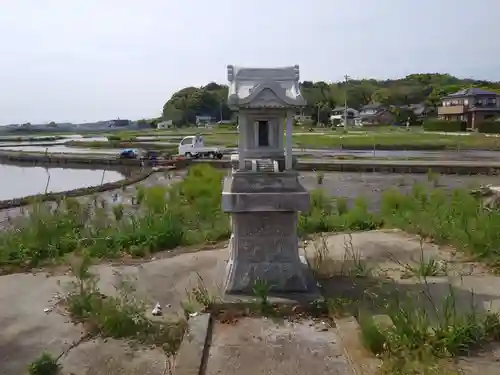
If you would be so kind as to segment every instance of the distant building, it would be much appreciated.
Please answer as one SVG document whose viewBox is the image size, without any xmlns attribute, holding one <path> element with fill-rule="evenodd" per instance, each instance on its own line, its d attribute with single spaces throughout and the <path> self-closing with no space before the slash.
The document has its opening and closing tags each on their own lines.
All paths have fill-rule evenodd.
<svg viewBox="0 0 500 375">
<path fill-rule="evenodd" d="M 438 115 L 440 119 L 451 121 L 465 121 L 467 129 L 476 129 L 478 124 L 483 121 L 494 120 L 500 117 L 500 95 L 494 92 L 476 88 L 468 88 L 446 96 L 442 98 L 441 107 L 438 107 Z"/>
<path fill-rule="evenodd" d="M 157 129 L 168 129 L 173 127 L 173 121 L 171 120 L 165 120 L 167 121 L 162 121 L 158 123 L 157 124 Z"/>
<path fill-rule="evenodd" d="M 337 107 L 332 110 L 332 113 L 330 117 L 330 122 L 334 125 L 336 125 L 344 121 L 345 116 L 345 112 L 347 112 L 347 123 L 350 124 L 354 124 L 354 119 L 359 116 L 359 112 L 356 110 L 352 108 Z"/>
<path fill-rule="evenodd" d="M 201 127 L 205 127 L 211 123 L 212 123 L 213 119 L 211 116 L 207 116 L 199 115 L 201 116 L 196 116 L 196 126 Z"/>
<path fill-rule="evenodd" d="M 127 127 L 131 125 L 131 121 L 130 120 L 116 119 L 117 120 L 112 120 L 107 123 L 108 125 L 108 127 L 114 128 Z"/>
<path fill-rule="evenodd" d="M 294 116 L 294 120 L 300 123 L 312 121 L 312 116 L 308 115 L 304 115 L 304 114 L 299 112 Z"/>
<path fill-rule="evenodd" d="M 361 107 L 359 114 L 359 120 L 362 124 L 371 125 L 387 125 L 392 123 L 394 119 L 394 115 L 390 112 L 388 108 L 380 103 L 372 103 Z"/>
</svg>

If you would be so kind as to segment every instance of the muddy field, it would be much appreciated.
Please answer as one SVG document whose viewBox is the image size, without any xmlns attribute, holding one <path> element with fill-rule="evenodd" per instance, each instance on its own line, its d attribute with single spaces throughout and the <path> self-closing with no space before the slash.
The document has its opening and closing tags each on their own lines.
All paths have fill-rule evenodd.
<svg viewBox="0 0 500 375">
<path fill-rule="evenodd" d="M 324 178 L 322 184 L 318 185 L 317 173 L 313 172 L 303 172 L 300 177 L 303 185 L 309 190 L 320 188 L 330 195 L 344 197 L 352 201 L 360 196 L 364 197 L 368 203 L 371 209 L 376 209 L 379 205 L 382 192 L 394 188 L 406 193 L 410 192 L 414 184 L 420 184 L 431 188 L 437 186 L 437 187 L 450 189 L 457 188 L 474 188 L 484 184 L 500 185 L 500 177 L 496 176 L 487 176 L 475 175 L 471 176 L 457 175 L 441 175 L 429 176 L 425 174 L 400 174 L 378 173 L 352 173 L 338 172 L 324 173 Z"/>
<path fill-rule="evenodd" d="M 494 176 L 474 176 L 452 175 L 430 176 L 423 174 L 410 174 L 356 173 L 330 172 L 324 173 L 323 183 L 318 185 L 318 174 L 314 172 L 302 172 L 300 176 L 300 181 L 307 190 L 322 189 L 329 195 L 347 198 L 351 202 L 361 196 L 365 198 L 372 211 L 378 208 L 383 191 L 395 188 L 403 192 L 411 192 L 412 186 L 417 183 L 431 188 L 435 186 L 449 189 L 456 188 L 474 188 L 484 184 L 500 185 L 500 177 Z M 137 188 L 142 185 L 147 187 L 159 184 L 168 185 L 183 178 L 185 171 L 179 171 L 161 172 L 155 173 L 143 181 L 126 187 L 92 195 L 77 198 L 80 202 L 105 201 L 110 204 L 116 204 L 121 203 L 127 206 L 131 204 L 137 193 Z M 0 211 L 0 228 L 8 227 L 11 220 L 29 212 L 29 206 L 20 207 Z"/>
</svg>

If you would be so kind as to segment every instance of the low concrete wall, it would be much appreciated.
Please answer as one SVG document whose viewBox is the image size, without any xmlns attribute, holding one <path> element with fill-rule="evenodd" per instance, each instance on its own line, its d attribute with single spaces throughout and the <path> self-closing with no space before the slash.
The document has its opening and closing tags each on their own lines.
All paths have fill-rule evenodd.
<svg viewBox="0 0 500 375">
<path fill-rule="evenodd" d="M 107 166 L 111 165 L 118 166 L 141 166 L 141 160 L 137 159 L 122 159 L 111 155 L 99 154 L 101 155 L 91 154 L 55 154 L 33 153 L 18 151 L 0 151 L 0 161 L 30 163 L 34 165 L 45 164 L 57 165 L 78 164 L 82 164 L 96 166 Z M 173 160 L 159 160 L 153 163 L 149 160 L 144 160 L 144 165 L 150 165 L 154 164 L 158 166 L 172 165 L 176 162 Z"/>
<path fill-rule="evenodd" d="M 445 150 L 449 149 L 456 150 L 456 147 L 451 147 L 444 145 L 434 145 L 426 144 L 422 145 L 414 144 L 404 144 L 400 145 L 396 144 L 388 145 L 381 144 L 369 145 L 364 145 L 340 145 L 338 149 L 341 150 L 370 150 L 399 151 L 432 151 Z"/>
<path fill-rule="evenodd" d="M 325 171 L 348 172 L 368 172 L 399 173 L 403 174 L 412 173 L 427 173 L 431 171 L 442 174 L 454 174 L 465 175 L 478 174 L 493 175 L 500 174 L 500 163 L 470 162 L 449 162 L 410 160 L 408 161 L 392 160 L 346 160 L 324 161 L 313 161 L 299 160 L 296 169 L 300 171 Z M 189 163 L 208 163 L 219 168 L 231 168 L 231 164 L 230 160 L 190 160 Z"/>
</svg>

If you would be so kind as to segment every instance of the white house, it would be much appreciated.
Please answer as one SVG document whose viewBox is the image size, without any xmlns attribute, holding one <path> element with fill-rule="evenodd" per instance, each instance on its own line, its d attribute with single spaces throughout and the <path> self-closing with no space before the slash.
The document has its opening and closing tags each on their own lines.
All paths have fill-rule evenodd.
<svg viewBox="0 0 500 375">
<path fill-rule="evenodd" d="M 344 112 L 346 111 L 347 113 L 347 118 L 348 124 L 350 123 L 354 123 L 354 118 L 358 117 L 360 113 L 356 110 L 352 108 L 347 108 L 347 110 L 343 107 L 337 107 L 332 110 L 332 114 L 330 117 L 330 121 L 332 124 L 336 124 L 344 121 Z"/>
<path fill-rule="evenodd" d="M 164 121 L 157 123 L 157 129 L 168 129 L 173 127 L 173 121 L 171 120 L 168 120 Z"/>
</svg>

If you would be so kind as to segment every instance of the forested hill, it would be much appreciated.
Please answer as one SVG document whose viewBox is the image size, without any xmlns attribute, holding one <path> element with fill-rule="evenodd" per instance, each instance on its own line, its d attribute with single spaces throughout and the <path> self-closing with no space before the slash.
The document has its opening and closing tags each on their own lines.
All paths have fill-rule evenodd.
<svg viewBox="0 0 500 375">
<path fill-rule="evenodd" d="M 307 111 L 314 115 L 319 107 L 321 112 L 327 112 L 337 106 L 343 106 L 346 87 L 349 107 L 357 108 L 370 103 L 380 103 L 388 105 L 399 105 L 425 103 L 432 105 L 438 104 L 440 97 L 468 87 L 477 87 L 500 93 L 500 82 L 493 82 L 481 80 L 462 79 L 446 74 L 413 74 L 404 78 L 387 80 L 364 79 L 360 80 L 349 80 L 348 84 L 341 82 L 334 83 L 302 81 L 302 92 L 308 103 Z M 175 93 L 165 104 L 163 108 L 163 117 L 179 123 L 193 123 L 197 115 L 210 115 L 219 121 L 222 112 L 222 119 L 229 119 L 230 111 L 226 104 L 227 98 L 227 86 L 214 83 L 210 83 L 203 87 L 187 87 Z"/>
</svg>

